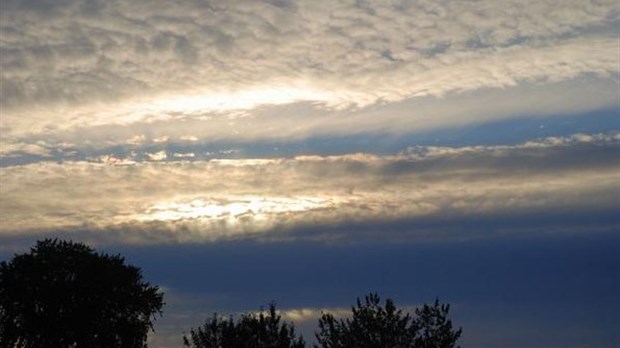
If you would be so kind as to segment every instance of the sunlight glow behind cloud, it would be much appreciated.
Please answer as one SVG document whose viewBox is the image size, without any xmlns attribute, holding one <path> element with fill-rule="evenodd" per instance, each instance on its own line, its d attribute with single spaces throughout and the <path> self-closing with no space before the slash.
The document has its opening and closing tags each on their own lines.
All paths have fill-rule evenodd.
<svg viewBox="0 0 620 348">
<path fill-rule="evenodd" d="M 288 104 L 302 101 L 319 102 L 329 104 L 335 104 L 338 102 L 336 98 L 337 94 L 330 94 L 325 91 L 321 91 L 317 89 L 301 88 L 293 87 L 295 83 L 289 85 L 275 86 L 263 86 L 229 93 L 213 92 L 207 91 L 202 93 L 191 95 L 183 95 L 158 98 L 152 106 L 154 114 L 156 112 L 167 114 L 171 112 L 177 112 L 185 114 L 207 113 L 212 112 L 217 113 L 222 112 L 250 110 L 259 106 Z M 148 106 L 136 106 L 136 109 L 143 109 Z"/>
<path fill-rule="evenodd" d="M 256 223 L 266 219 L 265 215 L 281 213 L 294 213 L 330 206 L 329 200 L 312 197 L 280 197 L 258 196 L 226 196 L 220 199 L 194 199 L 188 202 L 180 201 L 157 203 L 146 209 L 145 213 L 127 217 L 129 221 L 135 220 L 140 222 L 151 221 L 176 221 L 188 219 L 213 219 L 228 218 L 232 222 L 246 214 L 252 216 Z"/>
<path fill-rule="evenodd" d="M 275 292 L 294 298 L 282 315 L 301 324 L 315 321 L 322 307 L 344 315 L 346 302 L 305 301 L 339 294 L 368 285 L 403 292 L 422 279 L 430 292 L 445 287 L 459 294 L 470 286 L 469 306 L 480 319 L 480 296 L 495 296 L 502 304 L 498 317 L 506 318 L 504 302 L 529 293 L 535 304 L 528 316 L 515 301 L 514 321 L 522 324 L 511 335 L 525 346 L 552 347 L 536 339 L 541 327 L 573 345 L 602 347 L 600 333 L 617 324 L 608 305 L 596 307 L 592 303 L 620 303 L 607 282 L 613 279 L 611 256 L 592 263 L 598 256 L 619 254 L 595 236 L 618 235 L 620 203 L 620 54 L 620 4 L 615 0 L 206 0 L 169 2 L 164 0 L 0 0 L 0 254 L 24 249 L 35 240 L 49 237 L 79 240 L 104 249 L 120 247 L 134 256 L 151 253 L 151 275 L 165 275 L 171 318 L 151 341 L 157 347 L 178 347 L 183 320 L 199 320 L 198 305 L 229 310 L 237 295 L 235 310 L 255 310 L 246 303 Z M 576 236 L 593 244 L 565 251 L 563 262 L 546 252 Z M 506 346 L 503 328 L 489 341 L 465 342 L 464 346 Z M 462 246 L 474 239 L 490 245 L 487 259 Z M 522 262 L 512 260 L 510 251 L 516 239 L 526 240 Z M 561 319 L 530 321 L 541 308 Z M 533 239 L 545 240 L 554 247 L 528 251 Z M 275 271 L 286 273 L 278 282 L 265 282 Z M 571 308 L 573 299 L 582 300 L 579 315 Z M 572 263 L 576 250 L 587 250 L 586 256 Z M 571 341 L 587 330 L 592 340 Z M 565 330 L 568 316 L 579 330 Z M 586 277 L 564 277 L 580 269 Z"/>
<path fill-rule="evenodd" d="M 385 156 L 361 153 L 336 156 L 302 156 L 294 158 L 193 161 L 183 160 L 107 163 L 74 162 L 61 164 L 45 163 L 1 168 L 2 235 L 17 235 L 64 229 L 68 231 L 86 228 L 97 231 L 101 237 L 141 243 L 183 241 L 205 241 L 253 236 L 259 231 L 264 238 L 316 238 L 290 232 L 298 228 L 378 221 L 423 220 L 441 216 L 447 220 L 466 216 L 527 215 L 541 210 L 563 214 L 614 209 L 617 199 L 619 179 L 617 161 L 618 134 L 577 135 L 569 137 L 553 137 L 514 146 L 432 147 L 413 146 L 400 154 Z M 285 235 L 269 235 L 276 230 Z M 118 231 L 144 231 L 133 234 Z M 320 235 L 319 239 L 339 236 Z"/>
</svg>

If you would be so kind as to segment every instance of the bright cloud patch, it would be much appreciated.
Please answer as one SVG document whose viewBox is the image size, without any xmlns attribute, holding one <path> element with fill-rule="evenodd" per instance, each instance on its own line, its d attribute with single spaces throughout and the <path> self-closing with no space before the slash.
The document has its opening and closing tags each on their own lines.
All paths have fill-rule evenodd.
<svg viewBox="0 0 620 348">
<path fill-rule="evenodd" d="M 184 201 L 158 203 L 148 208 L 145 213 L 129 217 L 138 221 L 178 221 L 188 219 L 209 219 L 230 218 L 233 222 L 244 215 L 251 215 L 258 221 L 264 219 L 263 215 L 289 212 L 293 213 L 316 209 L 327 206 L 329 201 L 314 197 L 272 197 L 250 196 L 227 196 L 218 200 L 214 199 L 209 200 L 197 199 L 188 202 Z"/>
</svg>

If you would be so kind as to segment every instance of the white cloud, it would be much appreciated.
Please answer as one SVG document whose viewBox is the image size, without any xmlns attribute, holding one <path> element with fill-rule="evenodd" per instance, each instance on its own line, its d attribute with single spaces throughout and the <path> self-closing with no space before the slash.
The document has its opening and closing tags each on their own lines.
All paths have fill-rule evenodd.
<svg viewBox="0 0 620 348">
<path fill-rule="evenodd" d="M 132 138 L 126 140 L 126 144 L 130 145 L 134 145 L 134 146 L 143 144 L 145 142 L 146 138 L 144 135 L 138 135 L 131 137 Z"/>
<path fill-rule="evenodd" d="M 184 135 L 180 137 L 180 140 L 184 141 L 188 141 L 193 142 L 200 140 L 196 137 L 191 135 Z"/>
<path fill-rule="evenodd" d="M 132 165 L 136 164 L 136 162 L 130 159 L 126 158 L 114 157 L 116 156 L 110 155 L 102 155 L 102 156 L 97 157 L 96 162 L 102 163 L 106 165 Z"/>
<path fill-rule="evenodd" d="M 306 307 L 304 308 L 292 308 L 279 311 L 279 313 L 286 321 L 291 321 L 297 325 L 302 325 L 308 322 L 316 323 L 323 313 L 328 313 L 333 315 L 337 319 L 351 318 L 352 314 L 351 307 L 328 307 L 322 308 Z M 404 313 L 413 313 L 416 307 L 417 306 L 398 306 Z"/>
<path fill-rule="evenodd" d="M 613 85 L 617 91 L 618 55 L 617 25 L 620 17 L 616 0 L 524 1 L 401 1 L 371 1 L 363 4 L 346 1 L 283 2 L 277 6 L 266 2 L 248 1 L 199 3 L 185 2 L 172 6 L 162 1 L 120 1 L 91 6 L 77 0 L 51 4 L 10 0 L 3 3 L 1 36 L 3 131 L 6 137 L 21 137 L 35 133 L 50 133 L 108 125 L 121 126 L 185 120 L 205 120 L 205 136 L 234 137 L 262 137 L 299 136 L 305 132 L 324 133 L 334 128 L 346 132 L 340 117 L 322 117 L 352 106 L 359 108 L 385 103 L 412 100 L 414 105 L 428 97 L 445 97 L 454 111 L 463 105 L 450 102 L 455 94 L 492 88 L 513 89 L 526 84 L 540 86 L 556 83 L 556 94 L 578 110 L 602 108 L 618 105 L 602 85 Z M 356 116 L 363 131 L 382 130 L 386 123 L 401 131 L 419 129 L 429 122 L 441 125 L 460 123 L 463 112 L 440 118 L 419 113 L 404 118 L 402 110 L 399 117 L 384 115 L 377 119 L 365 114 Z M 312 116 L 282 127 L 276 118 L 261 119 L 253 108 L 301 102 L 312 103 L 317 109 Z M 485 105 L 491 110 L 488 118 L 522 115 L 523 105 Z M 563 111 L 569 107 L 540 98 L 530 101 L 525 110 Z M 248 116 L 256 118 L 247 127 L 238 119 Z M 586 78 L 599 88 L 582 88 Z M 227 126 L 231 121 L 241 128 Z"/>
<path fill-rule="evenodd" d="M 244 237 L 281 238 L 280 233 L 293 233 L 285 238 L 306 238 L 294 230 L 313 226 L 318 229 L 344 224 L 409 220 L 413 222 L 441 218 L 445 221 L 467 216 L 487 217 L 512 215 L 521 216 L 540 213 L 577 215 L 616 209 L 619 178 L 617 164 L 618 135 L 580 135 L 564 138 L 550 138 L 515 146 L 447 148 L 443 147 L 412 148 L 398 155 L 386 156 L 359 154 L 325 157 L 306 157 L 259 160 L 244 159 L 236 160 L 149 162 L 136 163 L 114 158 L 103 158 L 100 163 L 75 162 L 31 164 L 0 169 L 2 214 L 0 220 L 4 236 L 64 230 L 79 232 L 89 230 L 94 239 L 132 243 L 189 242 Z M 389 239 L 389 235 L 375 231 L 367 237 Z M 457 229 L 450 234 L 467 238 L 467 230 Z M 414 234 L 398 237 L 414 239 L 421 237 Z M 320 238 L 339 237 L 325 233 Z"/>
<path fill-rule="evenodd" d="M 193 153 L 175 153 L 174 152 L 173 157 L 178 158 L 194 158 L 195 156 L 195 154 Z"/>
<path fill-rule="evenodd" d="M 164 151 L 159 151 L 155 153 L 146 153 L 146 157 L 147 156 L 149 160 L 154 161 L 160 161 L 164 160 L 168 158 L 167 153 Z"/>
<path fill-rule="evenodd" d="M 33 132 L 21 138 L 10 132 L 3 132 L 0 141 L 0 156 L 19 155 L 17 147 L 44 141 L 56 149 L 56 144 L 69 143 L 87 152 L 100 151 L 118 146 L 126 148 L 128 139 L 145 137 L 143 146 L 148 149 L 150 145 L 160 146 L 157 150 L 162 150 L 166 144 L 195 145 L 217 142 L 249 142 L 259 140 L 273 141 L 310 139 L 314 137 L 371 134 L 376 132 L 386 134 L 421 133 L 448 126 L 455 127 L 529 115 L 539 115 L 547 117 L 592 111 L 604 105 L 611 108 L 618 107 L 617 94 L 618 84 L 610 80 L 599 80 L 585 77 L 580 79 L 542 85 L 532 84 L 519 85 L 509 89 L 486 89 L 461 93 L 442 98 L 431 97 L 417 98 L 355 110 L 326 111 L 315 105 L 301 104 L 265 107 L 255 110 L 255 114 L 231 119 L 227 116 L 199 113 L 188 115 L 160 114 L 160 118 L 170 118 L 154 122 L 140 122 L 122 126 L 115 125 L 85 127 L 70 131 L 55 130 L 51 133 L 37 134 Z M 93 111 L 104 119 L 107 111 Z"/>
<path fill-rule="evenodd" d="M 328 308 L 302 308 L 288 309 L 279 312 L 285 320 L 295 322 L 293 323 L 299 324 L 311 321 L 312 322 L 316 322 L 321 317 L 322 313 L 329 313 L 333 315 L 337 318 L 345 318 L 351 316 L 351 308 L 337 307 L 332 307 Z"/>
<path fill-rule="evenodd" d="M 170 137 L 168 136 L 158 136 L 160 137 L 155 137 L 153 140 L 154 143 L 165 143 L 165 142 L 169 141 Z"/>
<path fill-rule="evenodd" d="M 39 141 L 35 143 L 28 143 L 13 141 L 6 142 L 0 142 L 2 145 L 0 148 L 0 157 L 12 157 L 21 155 L 25 154 L 45 157 L 49 157 L 51 155 L 51 151 L 49 147 L 45 142 Z"/>
</svg>

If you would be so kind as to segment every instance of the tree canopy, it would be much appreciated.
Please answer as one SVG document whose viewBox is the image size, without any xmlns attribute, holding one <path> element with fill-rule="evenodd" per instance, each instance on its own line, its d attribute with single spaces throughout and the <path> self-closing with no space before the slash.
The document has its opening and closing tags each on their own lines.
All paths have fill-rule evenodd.
<svg viewBox="0 0 620 348">
<path fill-rule="evenodd" d="M 324 312 L 319 320 L 319 330 L 316 334 L 317 343 L 314 347 L 321 348 L 374 348 L 378 347 L 389 348 L 453 348 L 461 334 L 461 329 L 455 330 L 452 326 L 452 322 L 447 317 L 450 305 L 440 304 L 437 299 L 433 305 L 425 305 L 421 308 L 415 309 L 414 314 L 406 313 L 396 307 L 392 299 L 386 299 L 384 307 L 381 303 L 380 297 L 376 294 L 369 294 L 362 300 L 358 298 L 356 306 L 352 306 L 352 317 L 345 319 L 337 319 L 331 314 Z"/>
<path fill-rule="evenodd" d="M 302 337 L 297 337 L 293 324 L 282 322 L 281 317 L 276 310 L 275 304 L 271 304 L 267 312 L 261 309 L 259 313 L 245 313 L 237 321 L 232 317 L 224 319 L 214 314 L 211 318 L 206 320 L 203 326 L 190 331 L 189 337 L 184 336 L 184 345 L 193 348 L 234 348 L 238 347 L 251 348 L 302 348 L 306 346 Z"/>
<path fill-rule="evenodd" d="M 155 314 L 161 314 L 163 296 L 158 287 L 143 281 L 140 268 L 125 264 L 123 256 L 97 253 L 85 244 L 50 239 L 38 242 L 28 253 L 17 255 L 9 262 L 0 262 L 0 347 L 31 348 L 113 348 L 117 347 L 128 348 L 146 347 L 147 332 L 151 329 Z"/>
<path fill-rule="evenodd" d="M 378 294 L 369 294 L 362 300 L 358 298 L 356 306 L 352 307 L 351 318 L 339 319 L 328 313 L 323 313 L 319 321 L 319 328 L 315 334 L 316 338 L 315 348 L 453 348 L 461 335 L 461 329 L 454 329 L 448 315 L 450 307 L 446 304 L 442 304 L 437 300 L 431 305 L 425 305 L 408 314 L 397 308 L 391 299 L 387 299 L 383 305 Z M 244 313 L 237 321 L 232 317 L 225 318 L 214 315 L 206 320 L 203 326 L 191 330 L 188 336 L 184 336 L 184 346 L 192 348 L 304 348 L 305 343 L 302 337 L 297 337 L 294 325 L 282 321 L 273 303 L 267 312 L 261 309 L 259 313 Z"/>
</svg>

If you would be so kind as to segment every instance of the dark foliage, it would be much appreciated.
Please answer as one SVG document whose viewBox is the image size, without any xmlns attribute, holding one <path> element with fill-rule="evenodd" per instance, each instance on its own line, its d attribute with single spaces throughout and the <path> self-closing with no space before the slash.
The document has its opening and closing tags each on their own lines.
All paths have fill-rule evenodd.
<svg viewBox="0 0 620 348">
<path fill-rule="evenodd" d="M 415 310 L 414 316 L 396 308 L 393 301 L 389 299 L 385 301 L 385 306 L 381 305 L 380 297 L 376 294 L 371 294 L 366 296 L 363 302 L 358 298 L 357 305 L 352 307 L 352 318 L 336 320 L 330 313 L 324 313 L 319 321 L 319 330 L 316 334 L 317 342 L 316 348 L 374 348 L 378 347 L 387 348 L 453 348 L 461 334 L 461 329 L 453 330 L 451 321 L 447 317 L 449 310 L 449 305 L 443 305 L 437 301 L 431 306 L 427 305 Z"/>
<path fill-rule="evenodd" d="M 140 269 L 126 264 L 123 257 L 97 253 L 85 244 L 54 240 L 39 241 L 27 254 L 16 255 L 10 262 L 0 262 L 0 347 L 21 348 L 116 348 L 138 348 L 146 347 L 147 332 L 151 329 L 154 315 L 161 312 L 163 297 L 158 288 L 143 281 Z"/>
<path fill-rule="evenodd" d="M 224 319 L 214 314 L 212 318 L 208 319 L 202 327 L 190 331 L 189 337 L 184 337 L 184 345 L 188 347 L 201 348 L 235 348 L 239 347 L 250 348 L 302 348 L 306 346 L 302 337 L 297 338 L 293 325 L 281 321 L 281 317 L 277 312 L 274 304 L 271 304 L 267 313 L 262 310 L 257 314 L 253 313 L 243 314 L 237 322 L 231 317 Z"/>
<path fill-rule="evenodd" d="M 450 307 L 448 304 L 440 304 L 438 300 L 431 306 L 425 304 L 422 308 L 415 309 L 416 316 L 414 320 L 414 327 L 417 328 L 413 346 L 417 348 L 450 348 L 454 347 L 462 332 L 461 327 L 457 330 L 453 329 L 452 322 L 447 317 Z"/>
</svg>

